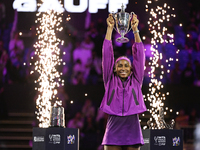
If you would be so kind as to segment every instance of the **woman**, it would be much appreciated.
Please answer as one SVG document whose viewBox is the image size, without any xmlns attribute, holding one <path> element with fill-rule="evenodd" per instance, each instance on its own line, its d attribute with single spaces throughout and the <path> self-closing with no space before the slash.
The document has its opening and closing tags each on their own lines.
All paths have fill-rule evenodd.
<svg viewBox="0 0 200 150">
<path fill-rule="evenodd" d="M 114 59 L 112 43 L 111 39 L 114 25 L 114 20 L 111 13 L 107 19 L 107 31 L 105 39 L 103 45 L 103 58 L 102 62 L 103 66 L 103 77 L 105 89 L 105 94 L 101 104 L 100 109 L 109 115 L 105 132 L 102 144 L 105 150 L 139 150 L 140 146 L 144 144 L 140 125 L 139 121 L 138 114 L 146 111 L 146 107 L 144 103 L 141 89 L 144 73 L 144 65 L 145 61 L 144 48 L 139 35 L 138 25 L 139 21 L 136 15 L 134 15 L 131 21 L 131 24 L 135 39 L 135 42 L 132 48 L 133 58 L 133 66 L 131 66 L 131 61 L 127 57 L 123 56 L 118 58 L 114 64 Z M 114 72 L 112 71 L 114 67 Z"/>
</svg>

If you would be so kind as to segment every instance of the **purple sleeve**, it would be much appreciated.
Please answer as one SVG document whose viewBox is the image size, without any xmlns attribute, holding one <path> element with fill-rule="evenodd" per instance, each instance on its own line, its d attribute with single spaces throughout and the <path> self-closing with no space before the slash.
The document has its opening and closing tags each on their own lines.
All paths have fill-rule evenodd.
<svg viewBox="0 0 200 150">
<path fill-rule="evenodd" d="M 142 84 L 144 75 L 144 70 L 145 60 L 145 56 L 144 47 L 142 42 L 138 43 L 134 43 L 132 47 L 133 61 L 133 73 L 135 77 L 138 81 L 141 85 Z"/>
<path fill-rule="evenodd" d="M 112 74 L 113 74 L 114 58 L 113 50 L 112 41 L 105 39 L 103 43 L 102 54 L 102 62 L 103 74 L 104 86 L 110 79 Z"/>
</svg>

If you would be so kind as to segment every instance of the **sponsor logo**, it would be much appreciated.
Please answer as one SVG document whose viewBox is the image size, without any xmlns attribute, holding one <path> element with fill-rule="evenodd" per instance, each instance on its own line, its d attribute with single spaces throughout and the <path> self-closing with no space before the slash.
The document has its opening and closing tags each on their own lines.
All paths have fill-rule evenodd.
<svg viewBox="0 0 200 150">
<path fill-rule="evenodd" d="M 34 142 L 44 142 L 44 136 L 34 136 L 33 139 Z"/>
<path fill-rule="evenodd" d="M 150 143 L 149 140 L 150 142 L 149 138 L 144 138 L 144 144 L 146 144 Z"/>
<path fill-rule="evenodd" d="M 180 137 L 174 137 L 173 139 L 172 137 L 173 145 L 174 146 L 179 146 L 180 144 Z"/>
<path fill-rule="evenodd" d="M 67 137 L 67 144 L 74 144 L 75 142 L 75 136 L 74 135 L 70 135 L 68 136 Z"/>
<path fill-rule="evenodd" d="M 58 134 L 49 134 L 49 141 L 50 139 L 49 143 L 56 144 L 60 144 L 61 140 L 61 136 Z"/>
<path fill-rule="evenodd" d="M 154 136 L 154 141 L 155 141 L 154 145 L 163 146 L 167 145 L 166 144 L 166 137 L 164 136 Z"/>
</svg>

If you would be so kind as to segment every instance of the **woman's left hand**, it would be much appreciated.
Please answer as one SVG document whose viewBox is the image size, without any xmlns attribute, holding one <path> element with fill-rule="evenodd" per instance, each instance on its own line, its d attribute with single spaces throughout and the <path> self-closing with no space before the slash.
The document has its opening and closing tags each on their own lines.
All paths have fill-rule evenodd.
<svg viewBox="0 0 200 150">
<path fill-rule="evenodd" d="M 138 15 L 134 14 L 131 21 L 131 26 L 133 31 L 137 31 L 138 29 L 139 19 L 138 21 L 137 16 Z"/>
</svg>

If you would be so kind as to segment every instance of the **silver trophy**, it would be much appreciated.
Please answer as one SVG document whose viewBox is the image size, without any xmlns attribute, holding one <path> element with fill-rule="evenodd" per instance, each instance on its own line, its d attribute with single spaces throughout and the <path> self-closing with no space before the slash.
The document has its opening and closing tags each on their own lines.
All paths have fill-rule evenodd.
<svg viewBox="0 0 200 150">
<path fill-rule="evenodd" d="M 51 109 L 50 115 L 51 113 L 50 118 L 50 127 L 65 127 L 65 122 L 64 115 L 65 117 L 64 112 L 64 108 L 59 106 L 53 106 Z"/>
<path fill-rule="evenodd" d="M 116 25 L 116 29 L 114 26 L 114 29 L 122 36 L 118 38 L 117 37 L 116 41 L 121 43 L 125 43 L 129 42 L 129 39 L 125 37 L 124 38 L 125 34 L 126 34 L 132 29 L 130 28 L 129 30 L 129 26 L 130 20 L 131 20 L 134 13 L 135 12 L 131 12 L 130 14 L 126 12 L 125 11 L 123 3 L 121 7 L 121 12 L 117 13 L 112 13 L 114 20 L 115 18 Z"/>
</svg>

